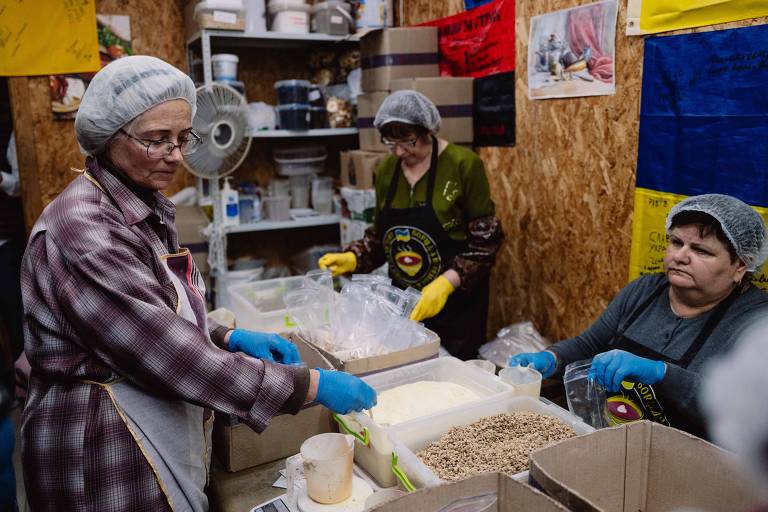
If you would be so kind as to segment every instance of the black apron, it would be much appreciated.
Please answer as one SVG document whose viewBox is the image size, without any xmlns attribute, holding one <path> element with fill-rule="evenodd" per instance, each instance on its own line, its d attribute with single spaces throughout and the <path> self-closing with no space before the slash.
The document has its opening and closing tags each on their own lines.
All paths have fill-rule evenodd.
<svg viewBox="0 0 768 512">
<path fill-rule="evenodd" d="M 383 245 L 389 267 L 389 273 L 395 285 L 404 289 L 410 286 L 420 290 L 440 276 L 448 267 L 448 263 L 457 255 L 466 249 L 467 242 L 453 240 L 440 223 L 432 206 L 432 200 L 437 171 L 438 143 L 436 138 L 432 136 L 432 153 L 430 167 L 428 171 L 426 200 L 424 205 L 396 210 L 391 207 L 402 171 L 399 161 L 388 190 L 387 198 L 377 220 L 377 232 L 381 233 Z M 444 347 L 454 356 L 463 359 L 475 358 L 480 345 L 484 344 L 488 307 L 489 281 L 487 277 L 470 292 L 456 290 L 450 295 L 444 308 L 437 316 L 425 320 L 424 325 L 438 334 Z"/>
<path fill-rule="evenodd" d="M 684 430 L 700 437 L 706 438 L 706 429 L 701 417 L 695 417 L 676 406 L 677 400 L 665 400 L 664 392 L 644 383 L 623 381 L 618 392 L 608 396 L 608 422 L 614 425 L 645 419 Z M 611 342 L 610 348 L 626 351 L 638 356 L 675 365 L 685 369 L 690 365 L 739 294 L 742 287 L 737 286 L 728 297 L 716 306 L 692 344 L 679 359 L 668 357 L 626 337 L 624 333 L 655 300 L 670 287 L 668 282 L 664 282 L 636 309 Z M 667 393 L 675 391 L 668 389 Z"/>
</svg>

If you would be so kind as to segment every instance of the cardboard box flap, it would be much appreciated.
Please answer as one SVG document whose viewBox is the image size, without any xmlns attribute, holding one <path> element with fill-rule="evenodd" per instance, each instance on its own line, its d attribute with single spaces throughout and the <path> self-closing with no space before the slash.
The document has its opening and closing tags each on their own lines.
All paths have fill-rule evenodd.
<svg viewBox="0 0 768 512">
<path fill-rule="evenodd" d="M 378 512 L 427 511 L 438 511 L 460 500 L 483 496 L 495 493 L 497 498 L 496 504 L 487 510 L 491 512 L 559 512 L 568 510 L 542 493 L 505 475 L 497 473 L 488 473 L 471 477 L 464 480 L 418 490 L 394 501 L 372 509 Z"/>
<path fill-rule="evenodd" d="M 595 510 L 593 504 L 604 510 L 619 511 L 623 509 L 624 491 L 624 462 L 626 455 L 626 430 L 618 428 L 601 430 L 566 440 L 555 445 L 532 452 L 530 456 L 530 480 L 537 486 L 569 508 L 576 510 Z"/>
<path fill-rule="evenodd" d="M 652 423 L 650 427 L 647 486 L 645 490 L 646 500 L 643 510 L 673 510 L 679 508 L 686 508 L 729 511 L 747 510 L 756 498 L 743 474 L 737 469 L 734 455 L 704 440 L 682 431 Z M 625 506 L 625 510 L 637 510 Z"/>
</svg>

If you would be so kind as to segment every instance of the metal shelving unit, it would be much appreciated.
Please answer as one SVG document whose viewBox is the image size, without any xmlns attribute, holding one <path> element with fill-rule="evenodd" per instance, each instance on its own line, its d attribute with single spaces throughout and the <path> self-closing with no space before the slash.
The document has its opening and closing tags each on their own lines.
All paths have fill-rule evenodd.
<svg viewBox="0 0 768 512">
<path fill-rule="evenodd" d="M 337 45 L 350 46 L 358 45 L 360 38 L 365 32 L 343 36 L 336 36 L 315 33 L 301 34 L 292 34 L 272 32 L 249 33 L 236 31 L 206 29 L 200 31 L 187 40 L 187 54 L 190 73 L 193 68 L 192 63 L 196 52 L 201 53 L 203 64 L 203 84 L 208 85 L 213 83 L 211 56 L 214 48 L 218 51 L 228 49 L 306 48 L 321 45 L 335 46 Z M 229 234 L 291 229 L 339 224 L 339 215 L 323 215 L 282 222 L 263 221 L 256 223 L 228 226 L 222 225 L 222 216 L 219 185 L 218 180 L 206 180 L 209 194 L 213 202 L 213 224 L 209 240 L 209 246 L 212 276 L 219 275 L 226 271 L 226 258 L 227 238 Z M 303 131 L 281 130 L 270 130 L 254 132 L 250 135 L 256 139 L 274 139 L 355 136 L 358 132 L 357 128 L 345 128 L 341 129 L 318 129 Z M 204 179 L 197 178 L 198 197 L 203 197 L 205 188 Z"/>
</svg>

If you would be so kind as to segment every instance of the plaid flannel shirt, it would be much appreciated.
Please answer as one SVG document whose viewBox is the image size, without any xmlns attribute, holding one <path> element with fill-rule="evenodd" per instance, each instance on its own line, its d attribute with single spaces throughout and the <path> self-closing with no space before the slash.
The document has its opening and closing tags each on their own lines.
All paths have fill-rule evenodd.
<svg viewBox="0 0 768 512">
<path fill-rule="evenodd" d="M 160 254 L 179 251 L 172 203 L 157 192 L 152 209 L 115 176 L 89 158 L 87 175 L 78 176 L 46 209 L 32 230 L 22 269 L 26 350 L 32 369 L 28 399 L 23 413 L 21 444 L 27 494 L 33 510 L 144 511 L 167 510 L 167 502 L 152 471 L 104 389 L 85 380 L 103 383 L 121 377 L 151 394 L 172 400 L 182 400 L 236 416 L 255 431 L 262 431 L 279 411 L 296 413 L 306 395 L 308 376 L 304 370 L 273 364 L 222 349 L 225 328 L 212 324 L 209 334 L 176 314 L 176 292 L 160 263 Z"/>
</svg>

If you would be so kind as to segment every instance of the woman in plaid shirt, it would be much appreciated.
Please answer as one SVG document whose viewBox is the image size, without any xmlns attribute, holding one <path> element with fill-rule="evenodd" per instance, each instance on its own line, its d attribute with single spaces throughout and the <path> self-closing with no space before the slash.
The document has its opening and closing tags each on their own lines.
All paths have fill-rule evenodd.
<svg viewBox="0 0 768 512">
<path fill-rule="evenodd" d="M 183 158 L 204 142 L 192 131 L 196 89 L 188 76 L 161 60 L 141 55 L 117 60 L 97 73 L 85 94 L 75 122 L 78 143 L 87 155 L 86 168 L 46 209 L 33 229 L 22 268 L 26 352 L 32 367 L 29 394 L 22 420 L 22 451 L 25 483 L 33 510 L 111 511 L 208 510 L 204 489 L 208 478 L 212 409 L 234 415 L 256 431 L 263 431 L 278 412 L 296 413 L 305 402 L 315 400 L 339 413 L 368 408 L 375 404 L 375 392 L 361 380 L 341 372 L 318 371 L 289 365 L 300 361 L 296 346 L 276 335 L 229 329 L 206 321 L 203 283 L 188 251 L 179 247 L 172 203 L 159 192 L 169 185 Z"/>
</svg>

